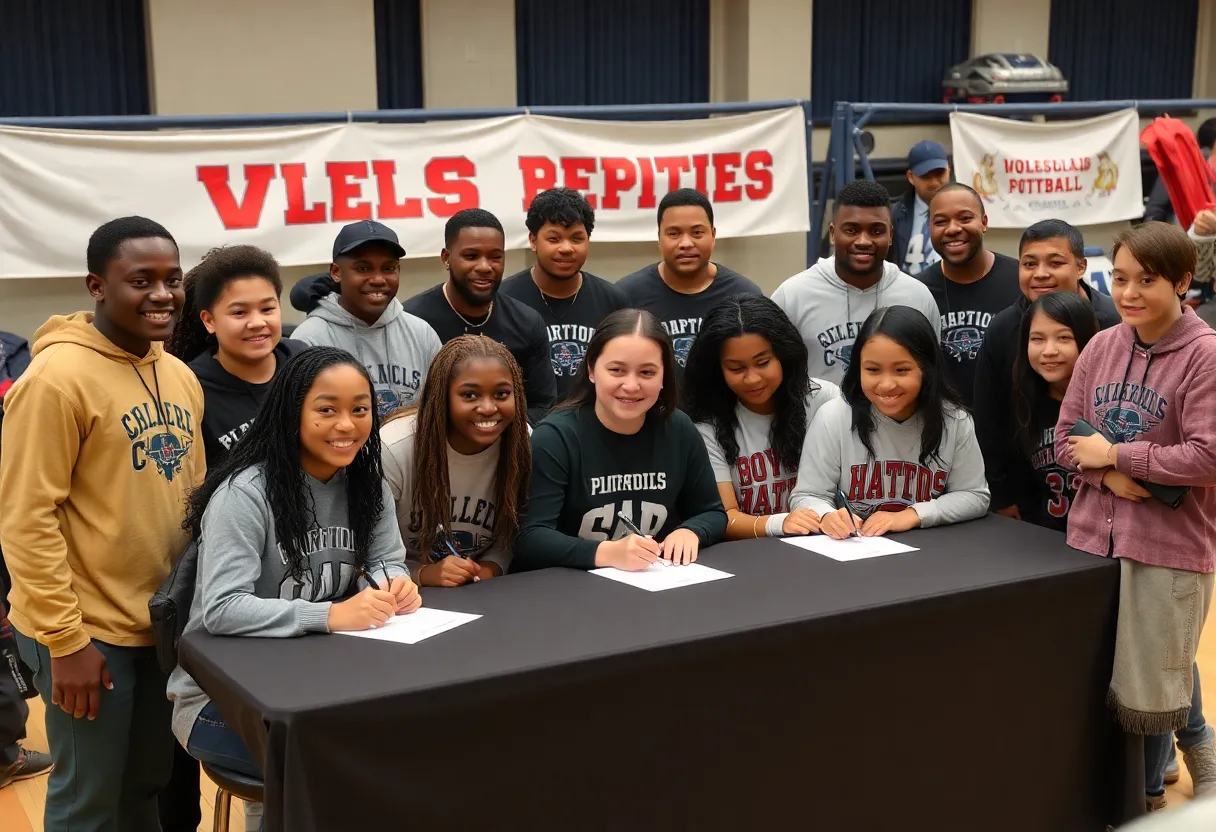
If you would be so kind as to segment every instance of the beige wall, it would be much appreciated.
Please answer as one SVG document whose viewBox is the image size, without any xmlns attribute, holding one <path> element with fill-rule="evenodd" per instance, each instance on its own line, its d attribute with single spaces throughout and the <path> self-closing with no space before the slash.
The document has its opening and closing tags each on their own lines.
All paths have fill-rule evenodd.
<svg viewBox="0 0 1216 832">
<path fill-rule="evenodd" d="M 210 114 L 368 110 L 377 108 L 374 0 L 147 0 L 147 20 L 154 111 L 160 114 Z"/>
<path fill-rule="evenodd" d="M 1006 0 L 974 0 L 972 20 L 972 54 L 977 55 L 992 52 L 1029 52 L 1047 58 L 1048 50 L 1051 0 L 1020 0 L 1013 2 Z"/>
<path fill-rule="evenodd" d="M 429 108 L 442 109 L 488 107 L 515 107 L 516 101 L 515 0 L 421 0 L 423 56 L 424 105 Z"/>
</svg>

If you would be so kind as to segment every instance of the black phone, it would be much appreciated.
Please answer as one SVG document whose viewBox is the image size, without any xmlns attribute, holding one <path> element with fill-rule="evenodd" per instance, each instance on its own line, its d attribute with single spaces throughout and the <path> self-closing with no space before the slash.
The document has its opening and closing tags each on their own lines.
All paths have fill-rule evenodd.
<svg viewBox="0 0 1216 832">
<path fill-rule="evenodd" d="M 1154 497 L 1173 509 L 1177 509 L 1182 503 L 1190 490 L 1190 486 L 1176 486 L 1157 484 L 1138 479 L 1134 480 Z M 1095 434 L 1100 434 L 1113 443 L 1115 441 L 1111 436 L 1100 430 L 1084 419 L 1078 419 L 1069 433 L 1070 436 L 1086 437 Z"/>
</svg>

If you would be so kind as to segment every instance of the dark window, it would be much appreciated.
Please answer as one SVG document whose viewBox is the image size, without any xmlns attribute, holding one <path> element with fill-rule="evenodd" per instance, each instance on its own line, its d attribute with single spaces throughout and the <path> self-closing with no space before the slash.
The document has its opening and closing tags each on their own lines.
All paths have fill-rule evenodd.
<svg viewBox="0 0 1216 832">
<path fill-rule="evenodd" d="M 150 106 L 144 13 L 144 0 L 72 0 L 66 3 L 49 0 L 1 0 L 0 5 L 0 115 L 33 117 L 148 114 Z"/>
<path fill-rule="evenodd" d="M 709 101 L 709 0 L 516 0 L 517 97 L 519 106 L 696 103 Z"/>
<path fill-rule="evenodd" d="M 419 0 L 375 0 L 375 21 L 378 103 L 379 109 L 418 109 L 424 106 L 422 75 L 420 5 Z"/>
<path fill-rule="evenodd" d="M 969 58 L 973 0 L 815 0 L 812 41 L 812 113 L 817 119 L 831 116 L 835 101 L 941 103 L 943 93 L 942 80 L 950 67 Z"/>
<path fill-rule="evenodd" d="M 1068 98 L 1072 100 L 1106 100 L 1168 98 L 1186 99 L 1192 96 L 1199 0 L 1052 0 L 1048 59 L 1061 69 L 1069 84 Z"/>
</svg>

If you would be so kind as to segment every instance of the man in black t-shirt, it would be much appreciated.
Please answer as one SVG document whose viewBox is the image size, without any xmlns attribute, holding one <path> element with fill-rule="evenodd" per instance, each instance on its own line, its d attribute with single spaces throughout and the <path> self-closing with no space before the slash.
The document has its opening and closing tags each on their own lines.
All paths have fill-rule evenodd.
<svg viewBox="0 0 1216 832">
<path fill-rule="evenodd" d="M 499 293 L 526 304 L 540 315 L 547 329 L 550 361 L 556 381 L 558 398 L 563 397 L 571 385 L 596 327 L 610 313 L 628 306 L 623 292 L 614 284 L 583 270 L 594 225 L 594 211 L 579 191 L 560 187 L 539 193 L 530 203 L 526 220 L 530 245 L 536 256 L 536 264 L 504 280 Z"/>
<path fill-rule="evenodd" d="M 498 293 L 504 270 L 505 237 L 502 225 L 494 215 L 482 209 L 465 209 L 450 218 L 445 227 L 445 245 L 440 258 L 449 275 L 447 281 L 417 295 L 404 303 L 405 310 L 429 323 L 444 343 L 464 334 L 481 334 L 499 341 L 511 351 L 522 369 L 530 423 L 536 424 L 552 406 L 555 399 L 555 380 L 550 366 L 548 340 L 543 320 L 536 312 L 513 298 Z"/>
<path fill-rule="evenodd" d="M 747 278 L 711 260 L 716 234 L 711 203 L 706 196 L 693 189 L 679 189 L 664 196 L 658 207 L 659 248 L 663 259 L 625 277 L 617 284 L 624 292 L 630 307 L 642 308 L 655 315 L 674 342 L 678 373 L 682 373 L 688 352 L 706 314 L 722 301 L 736 294 L 762 295 L 760 288 Z"/>
<path fill-rule="evenodd" d="M 958 183 L 944 185 L 930 200 L 928 220 L 931 244 L 941 258 L 916 276 L 928 286 L 937 303 L 940 317 L 941 345 L 948 377 L 969 408 L 973 401 L 977 361 L 988 327 L 995 315 L 1017 302 L 1021 295 L 1018 279 L 1018 260 L 989 251 L 984 246 L 987 218 L 982 200 L 972 188 Z"/>
</svg>

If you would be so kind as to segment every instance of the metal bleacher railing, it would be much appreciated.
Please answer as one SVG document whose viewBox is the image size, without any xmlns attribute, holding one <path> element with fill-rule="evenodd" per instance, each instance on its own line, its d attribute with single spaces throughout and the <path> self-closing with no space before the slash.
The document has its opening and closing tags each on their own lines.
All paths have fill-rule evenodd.
<svg viewBox="0 0 1216 832">
<path fill-rule="evenodd" d="M 817 194 L 813 199 L 810 238 L 818 240 L 822 233 L 826 206 L 844 185 L 857 178 L 858 172 L 872 181 L 875 177 L 863 140 L 863 129 L 874 119 L 890 119 L 905 123 L 921 117 L 926 121 L 939 121 L 954 111 L 1012 118 L 1031 118 L 1090 117 L 1133 107 L 1143 116 L 1170 113 L 1176 115 L 1199 110 L 1216 109 L 1216 100 L 1194 99 L 1172 99 L 1168 100 L 1123 100 L 1046 103 L 951 104 L 875 103 L 837 102 L 833 114 L 826 156 L 821 168 Z"/>
</svg>

